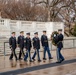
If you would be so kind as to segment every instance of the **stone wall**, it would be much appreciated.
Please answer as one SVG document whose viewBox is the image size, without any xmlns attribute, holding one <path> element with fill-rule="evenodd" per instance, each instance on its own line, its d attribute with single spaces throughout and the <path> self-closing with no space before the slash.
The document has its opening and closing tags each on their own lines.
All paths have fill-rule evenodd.
<svg viewBox="0 0 76 75">
<path fill-rule="evenodd" d="M 44 30 L 48 31 L 47 32 L 48 37 L 50 37 L 50 35 L 53 31 L 57 31 L 58 29 L 62 29 L 63 31 L 63 35 L 64 33 L 64 24 L 61 22 L 42 22 L 28 21 L 24 21 L 16 20 L 4 19 L 0 19 L 0 37 L 4 37 L 9 38 L 11 36 L 11 32 L 15 31 L 16 32 L 16 36 L 18 36 L 20 31 L 24 31 L 26 35 L 27 32 L 30 32 L 31 33 L 31 37 L 33 37 L 33 33 L 35 32 L 39 32 L 39 38 L 42 34 L 43 29 Z"/>
</svg>

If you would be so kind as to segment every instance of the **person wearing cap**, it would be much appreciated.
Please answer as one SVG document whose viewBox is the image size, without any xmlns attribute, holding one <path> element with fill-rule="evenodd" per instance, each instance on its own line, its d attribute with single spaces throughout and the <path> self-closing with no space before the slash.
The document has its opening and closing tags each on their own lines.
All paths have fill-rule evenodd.
<svg viewBox="0 0 76 75">
<path fill-rule="evenodd" d="M 30 33 L 25 34 L 27 35 L 27 36 L 24 41 L 24 46 L 26 50 L 26 54 L 24 58 L 24 61 L 27 61 L 27 58 L 29 58 L 29 61 L 32 62 L 31 55 L 30 51 L 31 51 L 32 44 L 31 43 Z"/>
<path fill-rule="evenodd" d="M 46 51 L 48 54 L 49 60 L 52 59 L 53 59 L 51 55 L 49 47 L 48 40 L 46 33 L 46 31 L 43 31 L 43 35 L 41 37 L 41 42 L 44 50 L 43 55 L 43 60 L 46 60 Z"/>
<path fill-rule="evenodd" d="M 12 32 L 12 35 L 9 39 L 9 43 L 11 51 L 11 54 L 9 60 L 12 60 L 13 58 L 14 55 L 16 60 L 17 60 L 17 56 L 15 52 L 15 50 L 17 46 L 15 34 L 15 32 Z"/>
<path fill-rule="evenodd" d="M 18 46 L 20 49 L 19 56 L 19 60 L 23 59 L 21 58 L 22 54 L 24 58 L 25 53 L 24 55 L 24 49 L 23 51 L 24 47 L 24 31 L 21 31 L 20 34 L 20 36 L 18 36 L 18 40 L 17 43 L 18 41 Z"/>
<path fill-rule="evenodd" d="M 41 62 L 39 53 L 40 45 L 40 41 L 38 36 L 38 32 L 35 32 L 34 34 L 34 38 L 32 39 L 33 43 L 33 47 L 35 51 L 33 57 L 32 56 L 33 61 L 35 61 L 36 53 L 37 55 L 38 60 L 37 58 L 38 62 Z"/>
<path fill-rule="evenodd" d="M 57 62 L 55 63 L 60 63 L 65 60 L 64 59 L 64 58 L 61 53 L 61 49 L 63 48 L 63 43 L 62 42 L 64 37 L 62 33 L 62 29 L 59 29 L 58 32 L 59 33 L 57 37 L 58 37 L 57 50 Z"/>
</svg>

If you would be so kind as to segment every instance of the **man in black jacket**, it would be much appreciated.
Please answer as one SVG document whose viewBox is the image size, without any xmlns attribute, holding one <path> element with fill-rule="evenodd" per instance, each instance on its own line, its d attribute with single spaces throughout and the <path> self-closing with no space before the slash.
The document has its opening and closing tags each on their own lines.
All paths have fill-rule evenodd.
<svg viewBox="0 0 76 75">
<path fill-rule="evenodd" d="M 20 35 L 18 38 L 18 45 L 20 49 L 19 56 L 19 60 L 22 59 L 21 56 L 22 54 L 24 56 L 25 55 L 23 50 L 24 48 L 24 31 L 22 31 L 21 30 Z"/>
<path fill-rule="evenodd" d="M 16 60 L 17 60 L 17 56 L 16 55 L 15 50 L 17 46 L 16 41 L 15 32 L 12 32 L 12 35 L 9 39 L 9 43 L 11 50 L 11 54 L 9 59 L 12 60 L 14 54 Z"/>
<path fill-rule="evenodd" d="M 30 51 L 31 51 L 32 44 L 31 43 L 30 33 L 25 34 L 27 35 L 27 36 L 24 41 L 24 46 L 26 50 L 26 54 L 24 58 L 24 61 L 27 61 L 28 56 L 29 57 L 29 61 L 32 62 L 31 55 Z"/>
<path fill-rule="evenodd" d="M 61 53 L 61 49 L 63 48 L 63 43 L 62 42 L 64 37 L 62 33 L 62 29 L 59 29 L 58 32 L 59 33 L 57 37 L 58 38 L 57 49 L 57 62 L 55 63 L 60 63 L 65 60 L 64 59 L 64 58 Z"/>
<path fill-rule="evenodd" d="M 43 60 L 46 60 L 46 51 L 48 54 L 49 59 L 52 59 L 49 47 L 47 35 L 46 37 L 46 31 L 43 31 L 43 35 L 41 37 L 41 42 L 44 49 L 44 53 Z"/>
<path fill-rule="evenodd" d="M 39 62 L 41 62 L 39 53 L 40 45 L 40 41 L 38 36 L 38 32 L 37 32 L 33 34 L 35 35 L 35 36 L 32 41 L 33 41 L 33 47 L 35 51 L 34 55 L 33 56 L 32 58 L 35 62 L 35 57 L 37 53 L 38 61 Z"/>
</svg>

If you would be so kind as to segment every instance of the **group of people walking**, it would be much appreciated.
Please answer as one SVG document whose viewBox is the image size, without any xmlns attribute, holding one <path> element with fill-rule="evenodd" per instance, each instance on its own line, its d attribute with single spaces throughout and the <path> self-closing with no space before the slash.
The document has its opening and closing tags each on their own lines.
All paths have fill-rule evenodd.
<svg viewBox="0 0 76 75">
<path fill-rule="evenodd" d="M 15 32 L 12 32 L 12 35 L 9 39 L 9 43 L 11 51 L 11 54 L 9 59 L 12 60 L 14 55 L 15 57 L 15 59 L 18 60 L 22 60 L 21 56 L 25 57 L 24 58 L 24 61 L 27 61 L 27 58 L 29 58 L 29 61 L 32 62 L 36 60 L 36 58 L 35 60 L 36 54 L 38 58 L 37 61 L 40 62 L 41 62 L 40 53 L 39 54 L 40 48 L 40 40 L 38 36 L 38 32 L 35 32 L 34 35 L 33 39 L 30 38 L 30 33 L 26 33 L 26 37 L 24 37 L 24 31 L 21 31 L 20 33 L 20 37 L 19 35 L 16 41 Z M 44 50 L 43 53 L 43 60 L 47 60 L 46 57 L 46 51 L 48 55 L 48 57 L 49 61 L 50 59 L 54 59 L 53 58 L 50 51 L 48 42 L 48 38 L 46 34 L 48 32 L 44 31 L 43 30 L 43 35 L 41 37 L 41 43 Z M 58 30 L 59 33 L 57 39 L 58 37 L 57 51 L 57 63 L 61 63 L 64 59 L 64 58 L 61 53 L 61 49 L 63 48 L 63 42 L 62 44 L 63 38 L 62 30 Z M 19 56 L 18 58 L 16 54 L 15 51 L 18 46 L 20 49 Z M 34 53 L 32 57 L 31 55 L 31 50 L 33 44 Z M 24 47 L 26 49 L 26 53 L 24 53 Z"/>
</svg>

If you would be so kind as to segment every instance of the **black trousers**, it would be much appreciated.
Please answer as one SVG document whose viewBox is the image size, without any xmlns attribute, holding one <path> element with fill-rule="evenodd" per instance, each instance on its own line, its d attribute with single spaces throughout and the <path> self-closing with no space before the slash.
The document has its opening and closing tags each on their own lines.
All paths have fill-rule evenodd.
<svg viewBox="0 0 76 75">
<path fill-rule="evenodd" d="M 14 58 L 13 57 L 14 55 L 16 60 L 17 58 L 17 56 L 15 52 L 15 48 L 12 48 L 11 51 L 10 59 Z"/>
<path fill-rule="evenodd" d="M 23 56 L 25 56 L 25 54 L 23 50 L 25 48 L 20 48 L 19 57 L 20 60 L 23 53 Z"/>
</svg>

